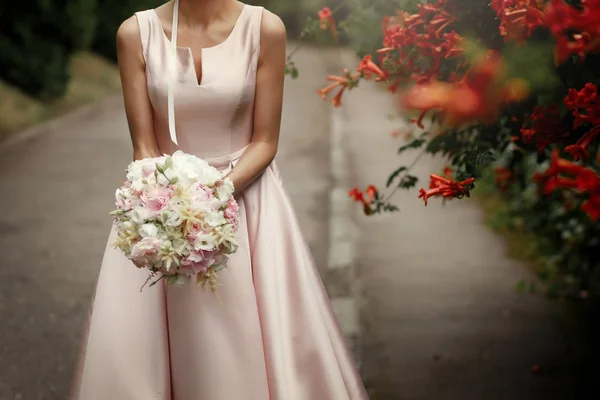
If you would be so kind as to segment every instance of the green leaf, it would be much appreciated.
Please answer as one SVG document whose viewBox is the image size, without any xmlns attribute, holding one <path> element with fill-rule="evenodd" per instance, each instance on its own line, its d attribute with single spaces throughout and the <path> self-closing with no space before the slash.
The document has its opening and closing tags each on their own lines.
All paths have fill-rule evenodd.
<svg viewBox="0 0 600 400">
<path fill-rule="evenodd" d="M 493 151 L 486 151 L 479 153 L 476 155 L 474 164 L 479 168 L 490 164 L 496 160 L 496 156 L 491 152 Z"/>
<path fill-rule="evenodd" d="M 285 74 L 290 76 L 292 79 L 296 79 L 298 76 L 299 75 L 297 67 L 296 67 L 294 62 L 290 60 L 287 61 L 285 69 Z"/>
<path fill-rule="evenodd" d="M 171 275 L 166 278 L 168 284 L 170 285 L 174 284 L 177 280 L 177 275 Z"/>
<path fill-rule="evenodd" d="M 398 176 L 400 173 L 407 170 L 407 168 L 406 166 L 402 166 L 397 169 L 390 175 L 386 184 L 386 187 L 389 187 L 392 183 Z"/>
<path fill-rule="evenodd" d="M 404 176 L 403 176 L 398 185 L 398 187 L 406 189 L 409 189 L 415 187 L 419 179 L 416 176 L 408 174 Z"/>
<path fill-rule="evenodd" d="M 409 149 L 413 149 L 420 148 L 426 141 L 427 140 L 420 138 L 418 138 L 413 140 L 409 143 L 399 148 L 398 153 L 401 153 Z"/>
</svg>

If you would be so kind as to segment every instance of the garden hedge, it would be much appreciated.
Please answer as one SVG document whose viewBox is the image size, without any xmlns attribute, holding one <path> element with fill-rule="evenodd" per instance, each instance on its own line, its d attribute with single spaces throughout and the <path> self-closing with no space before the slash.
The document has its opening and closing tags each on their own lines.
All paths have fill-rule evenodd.
<svg viewBox="0 0 600 400">
<path fill-rule="evenodd" d="M 0 78 L 35 96 L 52 98 L 61 96 L 65 93 L 69 79 L 69 60 L 73 52 L 87 48 L 91 42 L 96 25 L 95 11 L 96 7 L 96 0 L 39 0 L 34 2 L 10 1 L 0 3 L 0 24 L 2 31 L 0 38 Z"/>
<path fill-rule="evenodd" d="M 100 4 L 98 9 L 97 16 L 98 23 L 92 47 L 94 51 L 109 59 L 116 61 L 116 33 L 118 28 L 123 21 L 132 16 L 135 12 L 157 7 L 166 2 L 163 0 L 103 0 Z"/>
</svg>

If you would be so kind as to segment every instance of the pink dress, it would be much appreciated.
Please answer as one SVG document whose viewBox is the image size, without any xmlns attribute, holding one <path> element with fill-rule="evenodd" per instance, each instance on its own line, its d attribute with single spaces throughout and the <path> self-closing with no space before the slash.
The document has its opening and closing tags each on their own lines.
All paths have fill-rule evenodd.
<svg viewBox="0 0 600 400">
<path fill-rule="evenodd" d="M 303 238 L 274 161 L 238 198 L 240 207 L 239 248 L 221 274 L 219 293 L 223 306 L 210 293 L 188 286 L 170 286 L 158 285 L 139 291 L 148 274 L 135 268 L 112 244 L 115 238 L 114 228 L 110 233 L 103 260 L 71 399 L 94 400 L 324 400 L 367 399 L 367 394 L 335 317 L 311 255 Z M 254 100 L 262 8 L 246 5 L 229 37 L 221 44 L 202 50 L 202 83 L 197 81 L 191 50 L 177 46 L 177 77 L 174 92 L 178 148 L 207 160 L 219 168 L 226 168 L 237 160 L 252 137 Z M 170 138 L 168 116 L 166 75 L 170 43 L 154 10 L 135 13 L 139 22 L 149 95 L 153 108 L 155 132 L 162 153 L 171 153 L 177 148 Z"/>
</svg>

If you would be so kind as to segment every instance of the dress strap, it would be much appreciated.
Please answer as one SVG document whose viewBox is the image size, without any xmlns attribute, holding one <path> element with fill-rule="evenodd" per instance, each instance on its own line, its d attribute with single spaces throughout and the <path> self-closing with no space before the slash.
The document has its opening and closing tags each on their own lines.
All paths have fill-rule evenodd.
<svg viewBox="0 0 600 400">
<path fill-rule="evenodd" d="M 178 18 L 179 0 L 174 0 L 170 47 L 168 57 L 168 75 L 167 80 L 168 102 L 168 118 L 170 137 L 173 142 L 178 145 L 176 133 L 175 121 L 174 98 L 174 81 L 176 78 L 176 59 L 178 23 Z"/>
<path fill-rule="evenodd" d="M 150 13 L 153 11 L 149 10 L 144 11 L 139 11 L 134 14 L 137 20 L 140 32 L 140 36 L 142 48 L 142 52 L 145 60 L 146 60 L 148 52 L 149 42 L 150 44 L 151 27 L 152 19 Z"/>
<path fill-rule="evenodd" d="M 254 51 L 260 46 L 260 40 L 261 26 L 264 7 L 260 6 L 254 6 L 252 15 L 250 16 L 250 20 L 252 36 L 252 45 Z"/>
</svg>

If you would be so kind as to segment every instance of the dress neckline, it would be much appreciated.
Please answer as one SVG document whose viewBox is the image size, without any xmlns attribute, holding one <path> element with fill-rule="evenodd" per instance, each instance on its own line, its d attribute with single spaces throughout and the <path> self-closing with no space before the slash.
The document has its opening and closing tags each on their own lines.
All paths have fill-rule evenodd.
<svg viewBox="0 0 600 400">
<path fill-rule="evenodd" d="M 234 35 L 245 13 L 247 6 L 244 2 L 242 8 L 242 9 L 235 22 L 231 31 L 227 37 L 221 42 L 211 46 L 200 48 L 201 51 L 210 50 L 218 48 L 226 44 Z M 155 9 L 153 7 L 152 12 L 153 16 L 155 17 L 161 29 L 162 35 L 165 40 L 169 43 L 171 43 L 171 39 L 167 35 L 162 24 L 162 22 Z M 177 48 L 187 50 L 191 52 L 192 48 L 188 46 L 180 46 L 176 45 Z M 171 34 L 172 37 L 172 31 Z"/>
</svg>

